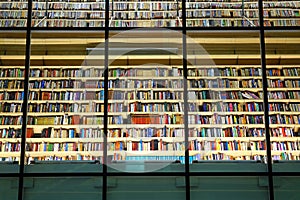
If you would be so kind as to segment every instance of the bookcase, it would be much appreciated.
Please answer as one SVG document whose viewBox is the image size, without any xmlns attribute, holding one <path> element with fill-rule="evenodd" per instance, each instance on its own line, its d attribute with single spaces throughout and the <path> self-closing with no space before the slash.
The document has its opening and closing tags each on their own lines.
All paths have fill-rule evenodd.
<svg viewBox="0 0 300 200">
<path fill-rule="evenodd" d="M 238 49 L 247 42 L 257 41 L 243 33 L 235 40 L 223 34 L 221 40 L 215 34 L 211 34 L 206 41 L 212 47 L 206 46 L 210 55 L 206 57 L 189 54 L 187 85 L 188 104 L 184 104 L 183 76 L 182 57 L 170 52 L 163 54 L 156 50 L 156 54 L 146 52 L 152 48 L 132 52 L 114 59 L 110 56 L 111 61 L 108 70 L 108 118 L 107 147 L 103 146 L 104 136 L 104 56 L 89 54 L 80 50 L 90 48 L 95 41 L 92 37 L 73 34 L 74 37 L 50 33 L 33 37 L 33 46 L 30 71 L 26 153 L 27 162 L 34 160 L 102 160 L 103 149 L 107 148 L 109 160 L 179 160 L 184 163 L 184 153 L 187 148 L 190 154 L 190 163 L 194 160 L 266 160 L 266 146 L 261 74 L 260 55 L 256 53 L 246 54 L 250 48 L 235 54 L 222 49 L 223 54 L 213 53 L 210 48 L 216 49 L 218 45 L 225 42 L 232 48 Z M 274 160 L 299 160 L 299 85 L 300 59 L 299 54 L 289 52 L 273 54 L 267 53 L 268 88 L 270 133 L 272 146 L 272 156 Z M 14 50 L 8 51 L 6 55 L 1 55 L 0 86 L 0 107 L 1 111 L 0 138 L 1 149 L 0 156 L 2 160 L 19 160 L 20 152 L 22 112 L 21 108 L 24 96 L 24 56 L 13 54 Z M 295 45 L 299 43 L 297 37 L 289 40 L 282 36 L 266 40 L 273 45 Z M 185 117 L 188 121 L 189 147 L 184 146 Z M 6 40 L 6 46 L 22 44 L 22 39 Z M 169 46 L 180 51 L 181 44 L 174 44 L 177 40 L 173 39 Z M 128 39 L 122 39 L 121 44 L 131 44 Z M 184 115 L 184 106 L 188 106 L 188 116 Z M 38 44 L 41 39 L 45 41 L 43 48 Z M 58 49 L 62 46 L 66 48 L 63 54 Z M 193 37 L 200 38 L 197 33 L 193 33 Z M 144 38 L 143 42 L 151 41 Z"/>
<path fill-rule="evenodd" d="M 105 0 L 91 0 L 83 1 L 75 0 L 61 1 L 43 0 L 41 1 L 33 1 L 33 15 L 32 26 L 39 27 L 104 27 Z M 188 0 L 186 3 L 187 26 L 194 27 L 213 27 L 220 26 L 224 27 L 239 26 L 259 26 L 258 5 L 258 1 L 252 0 Z M 110 27 L 176 27 L 181 26 L 182 10 L 181 1 L 124 1 L 114 0 L 110 2 Z M 279 1 L 267 0 L 263 2 L 264 8 L 265 26 L 299 26 L 299 9 L 300 5 L 299 1 Z M 27 1 L 0 1 L 0 21 L 1 27 L 22 27 L 26 26 L 27 10 Z"/>
</svg>

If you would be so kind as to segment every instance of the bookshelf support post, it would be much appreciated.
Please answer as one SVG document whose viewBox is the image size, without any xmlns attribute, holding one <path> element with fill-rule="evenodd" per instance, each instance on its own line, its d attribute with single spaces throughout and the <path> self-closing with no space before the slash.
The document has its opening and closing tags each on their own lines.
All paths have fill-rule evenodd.
<svg viewBox="0 0 300 200">
<path fill-rule="evenodd" d="M 24 179 L 25 157 L 26 136 L 27 128 L 27 121 L 28 105 L 29 83 L 30 58 L 31 50 L 31 33 L 32 11 L 32 0 L 28 0 L 27 22 L 26 33 L 26 47 L 25 60 L 24 81 L 24 94 L 22 108 L 23 112 L 22 119 L 22 129 L 21 142 L 20 157 L 19 178 L 18 196 L 18 200 L 23 200 L 24 192 Z"/>
<path fill-rule="evenodd" d="M 272 172 L 272 159 L 271 144 L 270 139 L 269 118 L 269 113 L 268 92 L 268 84 L 266 70 L 267 72 L 266 66 L 265 45 L 264 24 L 263 9 L 263 5 L 262 0 L 258 0 L 259 6 L 259 15 L 260 35 L 260 51 L 261 57 L 262 77 L 263 95 L 264 115 L 265 135 L 266 139 L 267 157 L 268 180 L 269 198 L 269 200 L 274 200 L 273 175 Z"/>
<path fill-rule="evenodd" d="M 186 196 L 186 200 L 190 200 L 190 184 L 189 163 L 189 142 L 188 140 L 189 132 L 188 125 L 189 127 L 188 116 L 188 100 L 187 79 L 188 74 L 187 63 L 187 51 L 186 30 L 186 1 L 184 0 L 182 2 L 182 43 L 183 69 L 183 88 L 184 108 L 184 133 L 185 153 L 185 184 Z"/>
</svg>

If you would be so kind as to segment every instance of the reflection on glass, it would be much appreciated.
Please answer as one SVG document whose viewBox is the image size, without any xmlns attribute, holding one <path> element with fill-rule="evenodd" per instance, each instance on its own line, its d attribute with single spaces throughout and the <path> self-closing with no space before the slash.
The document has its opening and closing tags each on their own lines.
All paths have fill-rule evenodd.
<svg viewBox="0 0 300 200">
<path fill-rule="evenodd" d="M 156 199 L 160 200 L 167 199 L 171 199 L 178 200 L 185 199 L 185 190 L 184 177 L 174 177 L 170 176 L 166 177 L 161 176 L 159 177 L 155 176 L 147 177 L 133 177 L 125 176 L 121 177 L 110 176 L 108 179 L 108 184 L 107 199 L 123 199 L 121 198 L 130 199 L 143 199 L 147 200 Z"/>
<path fill-rule="evenodd" d="M 206 1 L 208 0 L 188 0 L 186 4 L 186 8 L 187 26 L 194 27 L 252 27 L 259 26 L 258 1 L 256 0 L 238 0 L 232 1 L 228 0 L 224 1 L 214 0 Z"/>
<path fill-rule="evenodd" d="M 59 177 L 59 179 L 56 177 L 33 177 L 31 178 L 24 178 L 24 200 L 31 200 L 44 199 L 48 200 L 53 199 L 101 199 L 102 195 L 102 177 Z"/>
<path fill-rule="evenodd" d="M 180 12 L 181 8 L 181 1 L 128 1 L 112 0 L 110 3 L 110 12 L 111 10 L 110 25 L 112 27 L 176 27 L 181 26 L 181 16 Z"/>
<path fill-rule="evenodd" d="M 201 198 L 202 199 L 228 199 L 237 200 L 242 198 L 248 200 L 255 199 L 259 200 L 263 200 L 268 199 L 268 181 L 267 177 L 242 177 L 232 176 L 228 177 L 227 176 L 223 177 L 191 177 L 191 187 L 193 188 L 191 191 L 191 199 L 194 200 Z"/>
<path fill-rule="evenodd" d="M 188 91 L 189 127 L 189 138 L 191 154 L 197 154 L 196 161 L 208 160 L 215 160 L 219 161 L 230 160 L 255 160 L 264 161 L 266 157 L 266 151 L 262 94 L 262 85 L 258 34 L 254 32 L 246 34 L 242 32 L 233 34 L 231 33 L 206 33 L 205 38 L 203 34 L 195 32 L 189 34 L 194 38 L 188 38 L 187 42 L 188 52 Z M 245 41 L 251 42 L 246 50 L 242 47 Z"/>
<path fill-rule="evenodd" d="M 300 195 L 298 191 L 299 185 L 299 177 L 297 176 L 288 176 L 282 177 L 284 176 L 280 176 L 278 177 L 274 177 L 274 195 L 276 200 L 291 199 L 299 199 L 300 197 Z M 295 165 L 293 166 L 297 166 L 299 170 L 299 167 L 300 166 Z M 298 170 L 297 170 L 298 173 L 300 171 Z"/>
<path fill-rule="evenodd" d="M 264 2 L 263 0 L 264 18 L 264 26 L 299 26 L 300 24 L 300 12 L 299 10 L 300 6 L 300 2 L 298 1 L 289 1 L 285 0 L 281 1 L 273 1 L 265 0 Z"/>
<path fill-rule="evenodd" d="M 103 142 L 103 109 L 104 108 L 103 95 L 103 57 L 102 53 L 92 51 L 95 44 L 101 42 L 102 33 L 94 34 L 85 33 L 78 38 L 78 35 L 70 33 L 57 33 L 53 35 L 46 35 L 35 32 L 32 41 L 32 49 L 29 85 L 28 122 L 28 127 L 26 145 L 26 154 L 28 165 L 34 161 L 49 161 L 54 160 L 58 161 L 73 160 L 102 160 Z M 43 48 L 38 44 L 41 39 L 45 42 Z"/>
<path fill-rule="evenodd" d="M 110 38 L 111 46 L 109 49 L 109 97 L 108 95 L 109 103 L 108 107 L 109 115 L 108 147 L 109 155 L 113 156 L 113 160 L 117 162 L 121 160 L 137 162 L 135 161 L 159 162 L 159 169 L 177 160 L 184 162 L 184 152 L 185 148 L 184 143 L 183 89 L 181 44 L 182 38 L 179 32 L 164 30 L 151 31 L 144 29 L 137 29 L 139 30 L 121 32 Z"/>
<path fill-rule="evenodd" d="M 44 0 L 40 1 L 33 0 L 33 13 L 32 15 L 33 19 L 32 26 L 35 27 L 104 27 L 105 11 L 105 0 L 97 1 L 66 1 L 68 0 L 62 1 L 52 1 Z"/>
<path fill-rule="evenodd" d="M 18 199 L 18 189 L 19 183 L 18 178 L 7 178 L 1 177 L 0 180 L 0 186 L 1 184 L 0 190 L 2 197 L 7 199 L 16 200 Z"/>
<path fill-rule="evenodd" d="M 300 70 L 299 65 L 300 63 L 299 54 L 300 56 L 299 45 L 293 41 L 297 41 L 299 34 L 298 30 L 295 32 L 284 32 L 279 34 L 274 32 L 266 32 L 267 72 L 269 110 L 269 115 L 270 131 L 272 156 L 273 160 L 299 160 L 299 119 L 300 103 L 299 105 L 300 91 L 299 78 Z M 287 41 L 286 38 L 290 38 Z"/>
<path fill-rule="evenodd" d="M 24 74 L 25 56 L 24 58 L 25 50 L 25 33 L 23 32 L 16 33 L 12 32 L 7 33 L 1 33 L 0 37 L 4 39 L 0 41 L 0 53 L 2 62 L 0 68 L 0 161 L 19 161 L 20 159 L 21 142 L 22 128 L 22 102 L 24 95 Z"/>
</svg>

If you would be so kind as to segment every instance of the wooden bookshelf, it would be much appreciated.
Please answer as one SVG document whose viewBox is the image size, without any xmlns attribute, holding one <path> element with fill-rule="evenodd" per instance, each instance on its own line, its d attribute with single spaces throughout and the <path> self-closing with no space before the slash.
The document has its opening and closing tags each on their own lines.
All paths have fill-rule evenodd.
<svg viewBox="0 0 300 200">
<path fill-rule="evenodd" d="M 209 56 L 188 55 L 196 64 L 188 66 L 188 116 L 183 116 L 183 80 L 182 57 L 175 55 L 122 55 L 109 65 L 108 128 L 108 155 L 117 160 L 130 159 L 182 159 L 186 148 L 190 150 L 191 159 L 200 160 L 222 159 L 227 160 L 264 160 L 266 155 L 266 142 L 265 138 L 260 59 L 260 54 L 231 54 L 211 54 L 209 57 L 216 65 L 201 65 L 201 61 L 208 59 Z M 55 55 L 46 55 L 42 52 L 31 55 L 28 113 L 28 126 L 25 155 L 29 160 L 66 159 L 82 160 L 101 159 L 103 152 L 104 122 L 103 118 L 104 112 L 103 65 L 81 65 L 85 59 L 103 62 L 103 58 L 83 54 Z M 267 66 L 271 144 L 273 159 L 299 160 L 300 142 L 299 136 L 300 120 L 300 55 L 292 51 L 284 54 L 266 54 Z M 0 55 L 1 64 L 0 75 L 0 138 L 1 148 L 0 157 L 4 160 L 19 160 L 19 154 L 22 114 L 21 110 L 24 72 L 24 55 Z M 69 48 L 80 45 L 86 48 L 102 39 L 87 38 L 80 41 L 78 34 L 75 41 L 69 35 L 66 40 L 62 37 L 52 38 L 63 33 L 50 33 L 43 36 L 36 33 L 32 40 L 33 49 L 43 49 L 58 47 L 65 45 Z M 230 48 L 237 48 L 248 43 L 258 44 L 258 40 L 248 34 L 241 33 L 230 36 L 225 34 L 218 37 L 213 33 L 207 35 L 205 42 L 209 48 L 217 48 L 217 44 L 228 44 Z M 293 36 L 294 40 L 286 36 L 278 36 L 266 38 L 267 44 L 280 46 L 284 44 L 292 47 L 300 44 L 299 36 Z M 189 141 L 190 147 L 184 147 L 184 117 L 188 118 Z M 16 37 L 3 41 L 3 49 L 15 44 L 25 45 L 21 39 Z M 201 42 L 204 37 L 200 34 L 190 33 Z M 45 40 L 44 47 L 39 46 Z M 157 63 L 151 65 L 146 63 Z"/>
<path fill-rule="evenodd" d="M 39 27 L 104 27 L 105 13 L 105 1 L 98 1 L 94 0 L 82 1 L 73 0 L 68 2 L 44 0 L 42 1 L 33 1 L 33 15 L 32 26 Z M 202 0 L 190 0 L 186 2 L 187 26 L 194 27 L 206 27 L 259 26 L 258 2 L 254 0 L 221 1 L 217 0 L 210 1 Z M 182 1 L 147 1 L 137 2 L 131 1 L 127 2 L 116 0 L 110 2 L 110 27 L 178 27 L 182 26 Z M 267 0 L 263 2 L 264 8 L 265 26 L 300 26 L 299 1 L 281 1 Z M 26 1 L 2 1 L 0 4 L 0 27 L 22 27 L 26 26 L 27 10 L 28 5 Z"/>
</svg>

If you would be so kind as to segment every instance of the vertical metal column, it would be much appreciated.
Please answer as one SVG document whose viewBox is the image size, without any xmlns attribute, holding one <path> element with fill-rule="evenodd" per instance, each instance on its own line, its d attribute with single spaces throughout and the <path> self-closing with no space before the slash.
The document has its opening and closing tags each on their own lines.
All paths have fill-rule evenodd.
<svg viewBox="0 0 300 200">
<path fill-rule="evenodd" d="M 102 200 L 106 200 L 107 198 L 107 141 L 108 121 L 108 52 L 109 32 L 109 5 L 110 1 L 106 0 L 105 3 L 105 46 L 104 53 L 105 51 L 104 64 L 104 121 L 103 119 L 104 125 L 104 129 L 103 148 L 103 177 L 102 196 Z"/>
<path fill-rule="evenodd" d="M 267 87 L 268 87 L 266 71 L 266 59 L 265 42 L 264 27 L 263 6 L 263 0 L 258 0 L 259 6 L 259 15 L 260 35 L 260 44 L 261 62 L 262 72 L 263 92 L 264 112 L 264 119 L 266 136 L 267 160 L 268 177 L 269 187 L 269 200 L 274 200 L 273 175 L 272 172 L 272 165 L 271 144 L 270 140 L 269 123 L 269 111 L 268 94 Z"/>
<path fill-rule="evenodd" d="M 25 155 L 26 139 L 27 125 L 28 101 L 29 81 L 30 60 L 31 46 L 31 31 L 32 11 L 32 0 L 28 0 L 27 20 L 26 39 L 26 46 L 25 61 L 24 82 L 24 97 L 22 107 L 23 114 L 22 117 L 22 128 L 21 145 L 20 156 L 19 177 L 18 200 L 23 200 L 24 190 L 23 191 L 24 181 L 24 175 Z"/>
<path fill-rule="evenodd" d="M 184 76 L 183 80 L 184 94 L 183 92 L 184 100 L 184 129 L 185 149 L 185 176 L 186 196 L 186 200 L 190 200 L 190 184 L 189 163 L 189 145 L 188 138 L 189 134 L 188 123 L 188 101 L 187 80 L 188 71 L 187 66 L 187 51 L 186 30 L 186 1 L 184 0 L 182 2 L 182 38 L 183 52 L 182 50 L 183 58 L 183 76 Z"/>
</svg>

